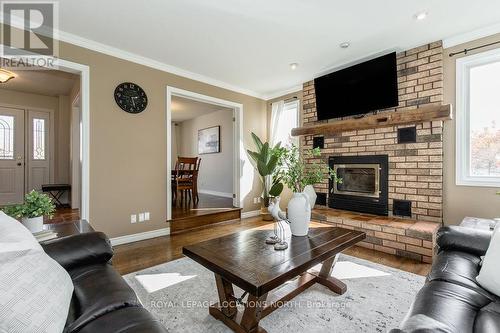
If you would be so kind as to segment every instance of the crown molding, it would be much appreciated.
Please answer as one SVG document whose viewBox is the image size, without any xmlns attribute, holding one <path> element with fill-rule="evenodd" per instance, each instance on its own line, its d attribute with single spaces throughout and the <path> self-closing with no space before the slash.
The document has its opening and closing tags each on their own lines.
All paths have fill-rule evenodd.
<svg viewBox="0 0 500 333">
<path fill-rule="evenodd" d="M 295 92 L 302 91 L 303 87 L 301 83 L 300 85 L 296 85 L 292 87 L 282 90 L 263 96 L 263 99 L 267 101 Z"/>
<path fill-rule="evenodd" d="M 500 33 L 500 23 L 492 25 L 471 31 L 464 33 L 456 35 L 443 39 L 443 48 L 445 49 L 482 38 L 490 36 L 495 34 Z"/>
<path fill-rule="evenodd" d="M 121 59 L 125 60 L 159 70 L 214 86 L 235 92 L 265 100 L 265 95 L 248 89 L 244 88 L 200 74 L 196 73 L 171 65 L 143 56 L 82 37 L 74 34 L 60 30 L 54 32 L 60 41 L 81 47 Z M 19 29 L 24 29 L 24 20 L 14 16 L 11 20 L 12 26 Z M 43 29 L 41 33 L 44 35 L 50 35 Z M 4 23 L 3 18 L 0 16 L 0 23 Z"/>
</svg>

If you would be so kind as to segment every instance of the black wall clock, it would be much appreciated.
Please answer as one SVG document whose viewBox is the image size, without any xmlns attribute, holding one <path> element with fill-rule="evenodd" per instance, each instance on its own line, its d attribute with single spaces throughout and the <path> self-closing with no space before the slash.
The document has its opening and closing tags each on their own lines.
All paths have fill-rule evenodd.
<svg viewBox="0 0 500 333">
<path fill-rule="evenodd" d="M 129 82 L 125 82 L 118 85 L 115 90 L 114 93 L 115 100 L 119 107 L 125 111 L 133 114 L 140 113 L 146 109 L 148 101 L 147 96 L 143 89 L 138 85 L 134 83 Z"/>
</svg>

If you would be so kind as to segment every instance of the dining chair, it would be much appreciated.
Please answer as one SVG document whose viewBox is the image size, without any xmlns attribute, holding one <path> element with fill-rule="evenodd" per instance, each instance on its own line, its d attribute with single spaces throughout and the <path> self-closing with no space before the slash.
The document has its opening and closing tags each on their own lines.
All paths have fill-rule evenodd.
<svg viewBox="0 0 500 333">
<path fill-rule="evenodd" d="M 181 204 L 183 200 L 185 196 L 187 203 L 187 197 L 192 198 L 195 203 L 199 202 L 198 187 L 198 176 L 201 160 L 201 158 L 195 157 L 178 157 L 176 162 L 175 169 L 172 175 L 172 196 L 174 201 L 178 200 L 177 199 L 177 193 L 180 192 L 181 196 Z"/>
</svg>

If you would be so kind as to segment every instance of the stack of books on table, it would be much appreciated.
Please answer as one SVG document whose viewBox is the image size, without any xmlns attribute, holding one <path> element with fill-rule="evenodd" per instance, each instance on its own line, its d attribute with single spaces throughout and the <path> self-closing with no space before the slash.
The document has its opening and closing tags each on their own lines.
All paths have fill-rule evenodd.
<svg viewBox="0 0 500 333">
<path fill-rule="evenodd" d="M 57 233 L 51 230 L 44 230 L 33 234 L 35 238 L 38 242 L 41 242 L 56 238 L 57 237 Z"/>
</svg>

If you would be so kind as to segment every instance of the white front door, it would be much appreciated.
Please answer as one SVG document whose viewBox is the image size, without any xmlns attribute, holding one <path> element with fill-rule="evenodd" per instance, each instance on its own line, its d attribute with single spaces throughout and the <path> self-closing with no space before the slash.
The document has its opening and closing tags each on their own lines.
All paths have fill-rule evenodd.
<svg viewBox="0 0 500 333">
<path fill-rule="evenodd" d="M 27 184 L 26 191 L 27 193 L 34 189 L 35 190 L 40 191 L 43 184 L 50 184 L 50 145 L 49 134 L 51 130 L 50 112 L 28 110 L 28 119 L 27 124 L 28 130 L 27 137 L 28 141 L 27 148 L 27 157 L 28 161 L 27 166 Z"/>
<path fill-rule="evenodd" d="M 24 110 L 11 108 L 0 107 L 0 205 L 19 203 L 23 203 L 24 189 L 25 168 L 24 151 L 25 147 L 24 142 L 25 135 L 24 128 Z"/>
</svg>

